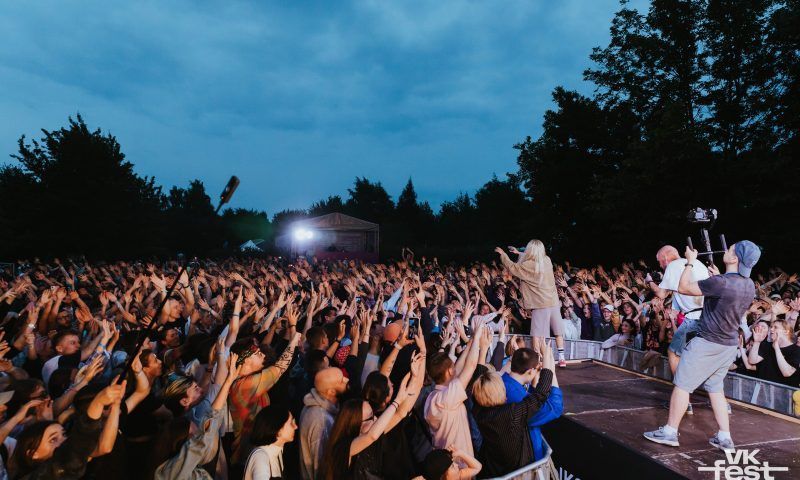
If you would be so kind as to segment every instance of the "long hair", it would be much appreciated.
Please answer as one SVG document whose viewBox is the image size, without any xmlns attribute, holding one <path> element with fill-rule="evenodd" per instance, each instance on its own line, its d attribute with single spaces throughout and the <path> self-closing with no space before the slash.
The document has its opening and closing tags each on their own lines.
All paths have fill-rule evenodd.
<svg viewBox="0 0 800 480">
<path fill-rule="evenodd" d="M 536 271 L 540 271 L 544 270 L 546 254 L 544 245 L 539 239 L 532 239 L 527 244 L 524 251 L 518 258 L 518 263 L 522 263 L 528 261 L 533 261 L 536 266 Z"/>
<path fill-rule="evenodd" d="M 362 388 L 362 398 L 369 403 L 375 412 L 383 411 L 387 403 L 390 392 L 389 378 L 377 371 L 372 371 L 367 377 Z"/>
<path fill-rule="evenodd" d="M 44 459 L 36 460 L 32 458 L 34 453 L 38 448 L 42 441 L 44 433 L 49 426 L 58 422 L 45 420 L 33 423 L 26 427 L 17 438 L 17 442 L 16 447 L 8 462 L 8 469 L 10 474 L 10 478 L 21 478 L 34 470 Z"/>
<path fill-rule="evenodd" d="M 630 330 L 629 337 L 631 342 L 633 343 L 637 335 L 637 331 L 638 329 L 636 323 L 631 319 L 626 318 L 622 319 L 621 324 L 624 323 L 628 324 Z M 621 334 L 622 333 L 621 326 L 620 329 L 619 333 Z"/>
<path fill-rule="evenodd" d="M 359 399 L 350 399 L 343 404 L 335 421 L 323 452 L 321 467 L 321 478 L 325 480 L 332 480 L 343 477 L 349 470 L 350 454 L 349 454 L 352 441 L 359 436 L 362 422 L 363 408 L 363 401 Z"/>
</svg>

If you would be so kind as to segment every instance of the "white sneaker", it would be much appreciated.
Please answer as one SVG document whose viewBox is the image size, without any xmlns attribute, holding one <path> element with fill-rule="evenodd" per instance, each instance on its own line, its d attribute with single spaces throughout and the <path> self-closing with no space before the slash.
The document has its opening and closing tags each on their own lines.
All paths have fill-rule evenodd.
<svg viewBox="0 0 800 480">
<path fill-rule="evenodd" d="M 678 433 L 670 434 L 666 432 L 663 426 L 657 430 L 643 433 L 645 438 L 656 443 L 677 447 L 679 446 L 678 437 Z"/>
<path fill-rule="evenodd" d="M 727 439 L 721 440 L 716 433 L 714 436 L 710 438 L 709 443 L 713 446 L 721 450 L 726 451 L 731 451 L 735 449 L 735 446 L 731 439 Z"/>
</svg>

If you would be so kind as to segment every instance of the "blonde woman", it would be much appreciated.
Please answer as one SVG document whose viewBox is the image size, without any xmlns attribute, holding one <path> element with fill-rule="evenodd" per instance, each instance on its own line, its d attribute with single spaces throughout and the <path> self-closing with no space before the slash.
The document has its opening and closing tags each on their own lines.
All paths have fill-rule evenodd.
<svg viewBox="0 0 800 480">
<path fill-rule="evenodd" d="M 531 330 L 530 335 L 534 337 L 534 344 L 536 349 L 541 350 L 544 338 L 549 336 L 551 331 L 556 340 L 558 352 L 558 366 L 564 368 L 566 364 L 564 355 L 563 322 L 560 310 L 561 305 L 556 288 L 552 262 L 545 252 L 545 247 L 541 241 L 532 239 L 521 253 L 516 247 L 509 247 L 510 252 L 518 255 L 517 262 L 512 261 L 501 247 L 494 249 L 499 255 L 504 267 L 514 276 L 520 279 L 520 289 L 522 296 L 522 307 L 531 310 Z"/>
<path fill-rule="evenodd" d="M 553 367 L 554 363 L 552 352 L 548 349 L 543 359 L 543 368 L 539 373 L 539 379 L 533 390 L 518 403 L 506 403 L 507 398 L 505 386 L 501 375 L 497 372 L 487 371 L 480 375 L 473 384 L 472 389 L 474 403 L 473 416 L 483 439 L 479 456 L 483 461 L 482 476 L 487 477 L 503 476 L 534 461 L 534 451 L 528 423 L 546 402 L 549 395 L 553 378 Z"/>
</svg>

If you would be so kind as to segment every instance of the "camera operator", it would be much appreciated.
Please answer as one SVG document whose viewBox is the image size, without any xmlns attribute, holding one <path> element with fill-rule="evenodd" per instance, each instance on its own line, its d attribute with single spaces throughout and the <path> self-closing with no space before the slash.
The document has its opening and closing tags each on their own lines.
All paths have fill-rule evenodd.
<svg viewBox="0 0 800 480">
<path fill-rule="evenodd" d="M 669 346 L 668 355 L 670 368 L 673 375 L 676 371 L 680 357 L 688 340 L 687 335 L 697 333 L 697 323 L 703 307 L 703 297 L 695 297 L 682 294 L 678 291 L 679 281 L 687 263 L 686 259 L 680 257 L 677 249 L 670 245 L 666 245 L 657 252 L 656 258 L 660 266 L 664 271 L 663 278 L 658 285 L 652 279 L 648 278 L 648 285 L 657 297 L 664 299 L 672 292 L 672 308 L 684 314 L 684 320 L 674 332 L 672 341 Z M 709 272 L 705 265 L 695 258 L 692 263 L 691 276 L 691 281 L 697 282 L 709 278 Z M 691 407 L 688 413 L 692 414 Z"/>
<path fill-rule="evenodd" d="M 689 403 L 690 394 L 702 384 L 708 394 L 719 430 L 710 440 L 710 444 L 722 450 L 731 450 L 735 448 L 730 433 L 729 420 L 723 386 L 729 367 L 736 357 L 739 338 L 739 324 L 755 297 L 755 285 L 750 278 L 751 270 L 760 257 L 760 249 L 753 243 L 747 240 L 736 243 L 724 253 L 725 275 L 716 274 L 698 282 L 691 281 L 693 267 L 699 252 L 688 247 L 685 254 L 687 262 L 679 279 L 678 294 L 706 297 L 702 313 L 698 322 L 698 335 L 687 344 L 675 375 L 667 424 L 654 431 L 644 433 L 645 438 L 657 443 L 678 447 L 678 427 Z"/>
</svg>

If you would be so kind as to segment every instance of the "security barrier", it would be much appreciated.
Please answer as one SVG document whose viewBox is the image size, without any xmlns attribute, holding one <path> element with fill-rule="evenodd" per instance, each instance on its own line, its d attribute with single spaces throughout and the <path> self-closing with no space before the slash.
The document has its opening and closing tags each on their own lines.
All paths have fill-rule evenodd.
<svg viewBox="0 0 800 480">
<path fill-rule="evenodd" d="M 565 356 L 569 359 L 594 359 L 632 371 L 668 381 L 672 381 L 672 374 L 666 357 L 631 348 L 617 346 L 603 350 L 600 342 L 585 340 L 565 340 Z M 799 417 L 800 403 L 800 389 L 731 372 L 725 378 L 725 393 L 728 398 L 768 409 L 791 416 Z M 522 336 L 528 345 L 532 344 L 530 336 Z M 555 340 L 551 342 L 555 354 Z"/>
<path fill-rule="evenodd" d="M 501 477 L 495 477 L 495 480 L 550 480 L 553 466 L 551 460 L 552 450 L 549 444 L 544 440 L 544 444 L 546 447 L 546 451 L 543 458 L 535 462 L 517 470 L 509 473 Z"/>
</svg>

